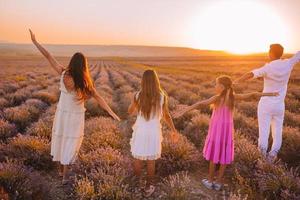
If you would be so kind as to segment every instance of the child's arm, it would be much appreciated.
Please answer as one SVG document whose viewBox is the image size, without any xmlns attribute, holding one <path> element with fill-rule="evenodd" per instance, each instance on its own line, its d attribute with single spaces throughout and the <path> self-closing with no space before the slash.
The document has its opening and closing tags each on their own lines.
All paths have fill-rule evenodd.
<svg viewBox="0 0 300 200">
<path fill-rule="evenodd" d="M 49 62 L 53 69 L 59 74 L 61 74 L 64 69 L 64 67 L 49 53 L 43 46 L 38 43 L 33 32 L 29 29 L 31 37 L 31 39 L 33 43 L 37 48 L 44 56 Z"/>
<path fill-rule="evenodd" d="M 137 110 L 137 101 L 135 97 L 135 95 L 128 109 L 129 116 L 130 115 L 135 114 Z"/>
<path fill-rule="evenodd" d="M 268 93 L 254 92 L 250 92 L 252 93 L 238 94 L 234 94 L 236 100 L 243 100 L 251 98 L 255 98 L 265 96 L 278 96 L 279 94 L 278 92 Z"/>
<path fill-rule="evenodd" d="M 172 131 L 173 133 L 177 133 L 177 131 L 175 127 L 169 111 L 167 100 L 167 98 L 168 97 L 164 96 L 163 112 L 163 118 L 164 120 Z"/>
<path fill-rule="evenodd" d="M 178 112 L 173 115 L 175 119 L 176 118 L 177 118 L 181 116 L 187 112 L 188 112 L 192 110 L 197 108 L 198 106 L 203 105 L 208 105 L 212 104 L 217 100 L 218 96 L 219 95 L 214 95 L 216 96 L 212 96 L 211 98 L 204 100 L 202 100 L 190 106 L 189 106 L 183 110 Z"/>
<path fill-rule="evenodd" d="M 109 113 L 115 120 L 120 121 L 120 119 L 112 110 L 106 102 L 98 93 L 94 88 L 93 96 L 100 106 L 101 107 Z"/>
</svg>

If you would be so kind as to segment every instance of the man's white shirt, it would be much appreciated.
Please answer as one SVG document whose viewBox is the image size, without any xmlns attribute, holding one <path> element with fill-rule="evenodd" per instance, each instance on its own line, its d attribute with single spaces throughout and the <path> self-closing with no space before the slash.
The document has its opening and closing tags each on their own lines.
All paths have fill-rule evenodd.
<svg viewBox="0 0 300 200">
<path fill-rule="evenodd" d="M 264 79 L 264 87 L 263 92 L 278 92 L 279 96 L 274 97 L 270 97 L 266 96 L 265 97 L 261 97 L 261 101 L 266 101 L 271 104 L 284 103 L 285 95 L 286 97 L 287 87 L 288 83 L 291 72 L 294 66 L 297 62 L 300 62 L 300 52 L 299 50 L 292 58 L 288 59 L 278 59 L 266 64 L 262 67 L 257 69 L 252 70 L 253 75 L 254 73 L 254 78 L 263 77 Z"/>
</svg>

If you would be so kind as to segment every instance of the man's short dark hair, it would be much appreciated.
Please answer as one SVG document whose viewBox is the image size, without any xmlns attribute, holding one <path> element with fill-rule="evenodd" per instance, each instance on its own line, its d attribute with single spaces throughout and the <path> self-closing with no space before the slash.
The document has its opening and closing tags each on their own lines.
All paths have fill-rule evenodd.
<svg viewBox="0 0 300 200">
<path fill-rule="evenodd" d="M 270 51 L 277 59 L 281 58 L 281 57 L 283 54 L 284 49 L 282 45 L 278 44 L 271 44 L 270 47 Z"/>
</svg>

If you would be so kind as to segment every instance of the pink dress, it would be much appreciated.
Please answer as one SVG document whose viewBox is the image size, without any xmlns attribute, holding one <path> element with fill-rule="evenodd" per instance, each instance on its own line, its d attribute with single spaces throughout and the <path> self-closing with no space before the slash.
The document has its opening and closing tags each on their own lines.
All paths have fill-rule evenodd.
<svg viewBox="0 0 300 200">
<path fill-rule="evenodd" d="M 234 157 L 234 147 L 233 134 L 234 130 L 233 117 L 232 111 L 226 106 L 221 106 L 218 108 L 214 109 L 211 118 L 209 126 L 208 134 L 206 138 L 205 143 L 203 150 L 203 155 L 205 159 L 211 161 L 216 164 L 218 163 L 223 164 L 229 164 L 233 161 Z"/>
</svg>

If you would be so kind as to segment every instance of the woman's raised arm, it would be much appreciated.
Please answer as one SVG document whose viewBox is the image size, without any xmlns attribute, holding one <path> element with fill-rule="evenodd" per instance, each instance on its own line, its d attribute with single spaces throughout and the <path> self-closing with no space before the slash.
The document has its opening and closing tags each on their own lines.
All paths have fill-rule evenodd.
<svg viewBox="0 0 300 200">
<path fill-rule="evenodd" d="M 52 68 L 59 74 L 61 74 L 64 69 L 64 67 L 49 53 L 43 46 L 38 43 L 33 32 L 29 29 L 30 35 L 31 35 L 31 39 L 33 43 L 37 48 L 44 56 L 49 62 Z"/>
</svg>

